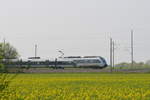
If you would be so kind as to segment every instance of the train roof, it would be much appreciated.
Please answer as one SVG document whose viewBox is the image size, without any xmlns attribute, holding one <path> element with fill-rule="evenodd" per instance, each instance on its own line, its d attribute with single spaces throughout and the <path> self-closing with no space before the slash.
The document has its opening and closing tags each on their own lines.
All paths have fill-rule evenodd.
<svg viewBox="0 0 150 100">
<path fill-rule="evenodd" d="M 100 56 L 82 56 L 84 57 L 78 56 L 70 56 L 66 57 L 58 58 L 57 59 L 57 61 L 70 61 L 77 60 L 81 60 L 88 59 L 86 60 L 95 59 L 102 59 L 102 57 Z M 46 60 L 51 61 L 55 61 L 56 59 L 56 58 L 50 59 L 51 58 L 47 59 L 9 59 L 12 61 L 34 61 L 32 62 L 36 61 L 34 62 L 43 61 L 48 61 Z M 6 60 L 8 59 L 4 60 L 2 61 L 8 61 Z"/>
<path fill-rule="evenodd" d="M 80 56 L 68 56 L 66 57 L 62 57 L 65 58 L 97 58 L 102 56 L 82 56 L 84 57 Z"/>
<path fill-rule="evenodd" d="M 62 57 L 65 58 L 83 58 L 80 56 L 68 56 L 66 57 Z"/>
<path fill-rule="evenodd" d="M 98 58 L 102 56 L 100 56 L 85 56 L 82 58 Z"/>
</svg>

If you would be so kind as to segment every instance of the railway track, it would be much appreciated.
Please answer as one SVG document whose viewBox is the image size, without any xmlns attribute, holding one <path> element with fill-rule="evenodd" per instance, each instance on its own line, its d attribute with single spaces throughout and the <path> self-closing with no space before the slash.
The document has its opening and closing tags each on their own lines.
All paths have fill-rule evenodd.
<svg viewBox="0 0 150 100">
<path fill-rule="evenodd" d="M 86 68 L 88 69 L 84 68 L 75 68 L 61 69 L 57 69 L 43 68 L 31 68 L 27 69 L 23 68 L 25 69 L 10 68 L 8 70 L 9 72 L 13 72 L 28 73 L 62 73 L 60 72 L 64 73 L 68 73 L 67 72 L 71 73 L 82 72 L 111 72 L 109 68 L 101 69 L 94 69 Z M 148 68 L 146 69 L 114 69 L 113 72 L 118 72 L 133 73 L 146 73 L 150 72 L 150 69 Z"/>
</svg>

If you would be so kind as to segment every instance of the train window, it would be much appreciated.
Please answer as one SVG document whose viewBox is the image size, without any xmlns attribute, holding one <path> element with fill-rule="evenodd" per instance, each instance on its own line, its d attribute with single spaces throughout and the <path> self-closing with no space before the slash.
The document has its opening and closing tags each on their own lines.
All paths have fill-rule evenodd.
<svg viewBox="0 0 150 100">
<path fill-rule="evenodd" d="M 23 65 L 28 65 L 28 62 L 22 62 Z"/>
<path fill-rule="evenodd" d="M 45 62 L 42 61 L 37 63 L 39 63 L 39 65 L 45 65 Z"/>
<path fill-rule="evenodd" d="M 37 65 L 37 62 L 29 62 L 30 65 Z"/>
<path fill-rule="evenodd" d="M 93 63 L 101 63 L 100 60 L 93 60 Z"/>
<path fill-rule="evenodd" d="M 38 65 L 40 65 L 40 62 L 35 63 Z"/>
<path fill-rule="evenodd" d="M 50 65 L 54 65 L 56 63 L 54 62 L 49 62 Z"/>
<path fill-rule="evenodd" d="M 85 60 L 74 60 L 74 62 L 79 63 L 87 63 L 87 61 Z"/>
<path fill-rule="evenodd" d="M 79 63 L 85 63 L 87 61 L 83 60 L 79 60 Z"/>
<path fill-rule="evenodd" d="M 62 62 L 58 61 L 60 62 L 57 62 L 57 64 L 62 65 Z"/>
<path fill-rule="evenodd" d="M 93 60 L 86 60 L 87 63 L 93 63 Z"/>
<path fill-rule="evenodd" d="M 71 65 L 72 63 L 73 62 L 63 61 L 58 61 L 57 64 L 60 65 Z"/>
<path fill-rule="evenodd" d="M 75 60 L 76 63 L 101 63 L 100 60 L 94 59 L 89 59 L 85 60 Z"/>
</svg>

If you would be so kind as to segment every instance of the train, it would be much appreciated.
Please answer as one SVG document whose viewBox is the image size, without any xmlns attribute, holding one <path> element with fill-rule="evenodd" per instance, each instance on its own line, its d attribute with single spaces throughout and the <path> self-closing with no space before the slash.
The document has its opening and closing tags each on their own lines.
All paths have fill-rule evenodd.
<svg viewBox="0 0 150 100">
<path fill-rule="evenodd" d="M 4 61 L 4 65 L 8 67 L 12 67 L 29 68 L 44 68 L 44 67 L 56 69 L 73 68 L 99 68 L 101 69 L 107 67 L 107 65 L 106 61 L 103 57 L 99 56 L 83 56 L 85 57 L 77 56 L 69 56 L 67 57 L 63 57 L 52 59 L 42 59 L 38 58 L 28 59 L 16 59 L 6 60 Z"/>
</svg>

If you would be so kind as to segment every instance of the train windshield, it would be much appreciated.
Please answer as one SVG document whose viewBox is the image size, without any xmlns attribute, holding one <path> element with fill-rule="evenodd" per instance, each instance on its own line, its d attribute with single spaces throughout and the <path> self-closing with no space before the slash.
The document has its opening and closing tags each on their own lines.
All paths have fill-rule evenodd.
<svg viewBox="0 0 150 100">
<path fill-rule="evenodd" d="M 103 62 L 104 63 L 106 64 L 106 60 L 104 58 L 100 57 L 100 58 Z"/>
</svg>

